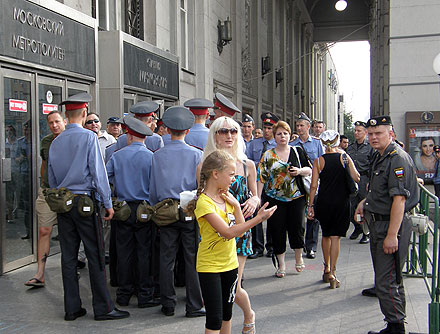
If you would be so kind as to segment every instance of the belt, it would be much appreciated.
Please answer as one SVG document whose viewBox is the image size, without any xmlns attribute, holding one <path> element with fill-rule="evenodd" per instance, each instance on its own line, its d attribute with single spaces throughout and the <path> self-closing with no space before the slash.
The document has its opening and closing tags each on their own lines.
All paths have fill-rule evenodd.
<svg viewBox="0 0 440 334">
<path fill-rule="evenodd" d="M 389 221 L 390 219 L 390 215 L 383 215 L 375 213 L 370 212 L 370 214 L 372 218 L 372 222 L 381 221 Z"/>
</svg>

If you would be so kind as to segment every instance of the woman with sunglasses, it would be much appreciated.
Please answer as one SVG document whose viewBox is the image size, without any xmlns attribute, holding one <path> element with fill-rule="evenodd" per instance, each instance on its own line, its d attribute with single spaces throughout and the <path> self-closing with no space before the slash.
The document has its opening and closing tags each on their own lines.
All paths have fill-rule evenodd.
<svg viewBox="0 0 440 334">
<path fill-rule="evenodd" d="M 230 193 L 236 198 L 241 205 L 244 218 L 248 219 L 252 218 L 257 208 L 260 204 L 260 199 L 257 195 L 256 176 L 255 164 L 244 155 L 244 145 L 239 124 L 231 118 L 227 117 L 220 117 L 211 124 L 207 142 L 202 159 L 202 163 L 209 154 L 217 150 L 222 150 L 227 152 L 233 156 L 236 162 L 236 172 L 235 179 L 229 189 Z M 252 254 L 251 235 L 251 231 L 249 230 L 240 237 L 236 239 L 236 247 L 239 266 L 238 271 L 238 281 L 236 293 L 235 302 L 242 310 L 244 315 L 243 333 L 250 334 L 255 333 L 255 313 L 252 309 L 248 294 L 243 288 L 241 282 L 244 268 L 247 256 Z M 200 165 L 197 174 L 199 174 Z"/>
</svg>

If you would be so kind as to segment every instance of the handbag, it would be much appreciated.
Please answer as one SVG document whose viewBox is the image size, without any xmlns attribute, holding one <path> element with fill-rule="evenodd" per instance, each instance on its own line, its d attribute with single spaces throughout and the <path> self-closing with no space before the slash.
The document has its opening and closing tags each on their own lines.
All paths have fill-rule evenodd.
<svg viewBox="0 0 440 334">
<path fill-rule="evenodd" d="M 342 158 L 344 163 L 344 167 L 346 179 L 347 188 L 350 196 L 354 196 L 357 195 L 358 191 L 358 185 L 353 179 L 350 174 L 349 165 L 346 153 L 342 154 Z"/>
<path fill-rule="evenodd" d="M 300 179 L 302 180 L 302 184 L 303 188 L 307 195 L 310 195 L 310 191 L 312 178 L 312 175 L 308 175 L 310 176 L 301 176 Z M 292 147 L 292 148 L 295 153 L 299 166 L 299 168 L 302 168 L 301 162 L 296 147 Z M 319 187 L 319 182 L 318 184 L 318 188 L 315 195 L 318 193 Z M 306 154 L 307 159 L 309 160 L 307 156 Z"/>
</svg>

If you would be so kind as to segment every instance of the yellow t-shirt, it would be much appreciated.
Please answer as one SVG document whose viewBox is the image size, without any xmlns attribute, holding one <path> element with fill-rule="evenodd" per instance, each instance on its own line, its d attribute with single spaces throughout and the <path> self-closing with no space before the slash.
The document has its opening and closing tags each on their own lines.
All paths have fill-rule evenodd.
<svg viewBox="0 0 440 334">
<path fill-rule="evenodd" d="M 196 269 L 199 272 L 211 272 L 209 273 L 225 272 L 234 269 L 238 267 L 238 263 L 236 251 L 236 242 L 235 238 L 227 240 L 220 236 L 219 235 L 204 217 L 206 215 L 210 213 L 215 213 L 221 217 L 225 222 L 225 224 L 229 224 L 227 214 L 233 215 L 235 209 L 228 203 L 226 203 L 226 212 L 217 207 L 212 199 L 204 194 L 201 194 L 197 202 L 195 212 L 194 212 L 199 224 L 201 239 L 198 250 Z"/>
</svg>

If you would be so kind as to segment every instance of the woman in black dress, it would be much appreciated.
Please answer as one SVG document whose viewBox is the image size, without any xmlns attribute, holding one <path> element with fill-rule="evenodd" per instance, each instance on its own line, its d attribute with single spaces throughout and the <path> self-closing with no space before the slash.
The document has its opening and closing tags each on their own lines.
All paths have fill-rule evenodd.
<svg viewBox="0 0 440 334">
<path fill-rule="evenodd" d="M 348 161 L 351 176 L 355 182 L 359 182 L 360 176 L 355 167 L 353 162 L 349 156 L 342 153 L 338 150 L 339 140 L 339 134 L 333 130 L 329 130 L 322 133 L 320 136 L 321 141 L 326 149 L 326 153 L 314 161 L 309 201 L 308 215 L 308 219 L 316 217 L 319 221 L 322 229 L 322 251 L 324 259 L 324 268 L 323 281 L 330 284 L 330 288 L 338 288 L 340 284 L 335 275 L 336 267 L 340 249 L 340 237 L 345 237 L 349 226 L 350 203 L 343 159 L 344 154 Z M 316 209 L 313 207 L 314 199 L 318 186 L 318 179 L 320 180 L 319 189 L 319 194 L 316 205 Z"/>
</svg>

